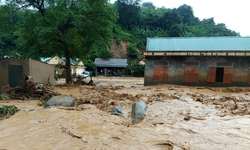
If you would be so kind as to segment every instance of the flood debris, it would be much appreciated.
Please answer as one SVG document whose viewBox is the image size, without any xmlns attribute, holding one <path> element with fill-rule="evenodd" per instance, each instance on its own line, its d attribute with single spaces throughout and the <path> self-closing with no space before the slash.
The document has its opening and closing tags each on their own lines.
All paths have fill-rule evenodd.
<svg viewBox="0 0 250 150">
<path fill-rule="evenodd" d="M 8 105 L 10 106 L 4 105 L 0 105 L 0 120 L 6 118 L 7 118 L 13 115 L 18 111 L 21 109 L 18 108 L 14 105 Z"/>
<path fill-rule="evenodd" d="M 33 77 L 26 75 L 24 75 L 24 79 L 21 81 L 17 87 L 13 87 L 5 86 L 0 93 L 1 94 L 0 99 L 6 100 L 13 99 L 22 100 L 33 99 L 37 99 L 45 101 L 49 100 L 52 96 L 55 96 L 60 95 L 53 87 L 53 86 L 50 82 L 42 83 L 34 80 Z"/>
<path fill-rule="evenodd" d="M 95 84 L 93 80 L 91 80 L 88 82 L 87 82 L 83 80 L 77 80 L 79 81 L 75 81 L 74 84 L 77 85 L 87 85 L 94 86 Z"/>
<path fill-rule="evenodd" d="M 31 76 L 24 74 L 23 73 L 24 77 L 24 80 L 27 81 L 34 81 L 34 78 Z"/>
<path fill-rule="evenodd" d="M 0 100 L 6 100 L 10 99 L 8 94 L 4 93 L 2 94 L 0 94 Z"/>
<path fill-rule="evenodd" d="M 87 75 L 87 76 L 83 74 L 81 75 L 79 75 L 77 76 L 75 81 L 74 82 L 75 85 L 87 85 L 94 86 L 95 84 L 93 80 L 92 81 L 92 76 Z M 90 81 L 88 82 L 85 80 L 88 78 L 90 78 Z"/>
<path fill-rule="evenodd" d="M 122 106 L 131 105 L 136 101 L 137 97 L 140 97 L 140 95 L 135 95 L 123 93 L 120 94 L 114 91 L 112 88 L 108 87 L 94 86 L 96 87 L 88 88 L 88 90 L 84 89 L 80 91 L 80 92 L 82 96 L 78 98 L 76 98 L 76 102 L 75 106 L 78 107 L 82 105 L 83 104 L 90 104 L 94 105 L 99 109 L 106 112 L 110 112 L 113 108 L 120 105 Z"/>
</svg>

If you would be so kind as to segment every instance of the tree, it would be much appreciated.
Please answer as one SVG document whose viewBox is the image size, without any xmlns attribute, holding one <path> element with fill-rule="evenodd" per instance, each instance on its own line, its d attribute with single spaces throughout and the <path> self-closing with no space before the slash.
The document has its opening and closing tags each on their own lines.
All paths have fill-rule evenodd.
<svg viewBox="0 0 250 150">
<path fill-rule="evenodd" d="M 132 60 L 134 61 L 129 61 L 128 63 L 128 67 L 132 73 L 133 75 L 134 76 L 139 77 L 143 77 L 144 75 L 145 66 L 140 64 L 138 60 Z"/>
<path fill-rule="evenodd" d="M 168 30 L 169 30 L 169 28 L 175 24 L 180 24 L 182 23 L 182 19 L 183 17 L 178 13 L 179 12 L 175 9 L 171 10 L 170 10 L 166 12 L 165 12 L 164 16 L 161 18 L 165 25 L 163 27 Z"/>
<path fill-rule="evenodd" d="M 193 11 L 192 7 L 185 4 L 177 8 L 177 10 L 179 13 L 183 18 L 182 22 L 185 24 L 192 25 L 193 25 L 198 22 L 197 18 L 194 17 Z"/>
<path fill-rule="evenodd" d="M 145 2 L 142 4 L 142 8 L 147 9 L 155 9 L 156 8 L 153 4 L 152 2 Z"/>
<path fill-rule="evenodd" d="M 174 24 L 169 28 L 168 33 L 169 37 L 181 37 L 182 36 L 182 32 L 183 32 L 180 24 Z"/>
<path fill-rule="evenodd" d="M 0 57 L 6 55 L 16 55 L 18 56 L 19 54 L 17 45 L 15 43 L 16 38 L 17 40 L 17 35 L 16 37 L 15 32 L 19 27 L 19 26 L 24 19 L 24 15 L 25 13 L 21 11 L 16 12 L 13 8 L 12 5 L 8 4 L 9 5 L 4 5 L 0 6 L 0 29 Z"/>
<path fill-rule="evenodd" d="M 92 71 L 92 75 L 96 75 L 96 68 L 94 62 L 92 60 L 88 59 L 89 60 L 84 61 L 84 65 L 85 65 L 87 70 L 90 71 Z"/>
<path fill-rule="evenodd" d="M 97 44 L 93 45 L 93 49 L 92 47 L 91 50 L 92 55 L 91 59 L 93 62 L 95 58 L 113 58 L 114 56 L 114 54 L 108 49 L 106 48 L 108 47 L 103 47 L 103 45 L 98 45 Z"/>
<path fill-rule="evenodd" d="M 29 55 L 36 58 L 41 57 L 50 57 L 54 55 L 65 57 L 66 65 L 66 83 L 68 84 L 73 81 L 70 67 L 71 63 L 71 59 L 75 59 L 77 58 L 82 59 L 87 56 L 94 44 L 102 45 L 104 47 L 109 47 L 112 37 L 112 30 L 117 18 L 116 11 L 113 6 L 109 4 L 107 0 L 80 0 L 76 1 L 72 0 L 55 0 L 57 1 L 43 0 L 39 1 L 33 0 L 25 0 L 25 6 L 29 5 L 38 10 L 28 16 L 29 18 L 23 27 L 19 30 L 18 35 L 19 33 L 18 43 L 24 47 Z"/>
<path fill-rule="evenodd" d="M 119 18 L 118 22 L 124 29 L 128 29 L 129 30 L 135 25 L 136 25 L 139 19 L 140 9 L 140 5 L 139 5 L 141 0 L 118 0 L 117 3 L 116 3 L 119 16 Z"/>
<path fill-rule="evenodd" d="M 134 44 L 130 43 L 130 44 L 126 46 L 127 54 L 131 59 L 140 59 L 141 57 L 139 53 L 136 49 L 136 44 Z"/>
</svg>

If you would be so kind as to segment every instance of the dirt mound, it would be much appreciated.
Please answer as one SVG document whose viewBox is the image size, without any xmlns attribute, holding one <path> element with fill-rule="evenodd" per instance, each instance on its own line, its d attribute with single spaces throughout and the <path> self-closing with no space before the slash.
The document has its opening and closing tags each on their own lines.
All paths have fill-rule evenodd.
<svg viewBox="0 0 250 150">
<path fill-rule="evenodd" d="M 83 90 L 80 91 L 82 95 L 81 97 L 76 99 L 76 107 L 83 104 L 92 104 L 96 106 L 99 109 L 103 111 L 109 112 L 115 106 L 121 105 L 122 106 L 132 105 L 132 103 L 138 100 L 142 95 L 139 94 L 134 96 L 131 94 L 126 94 L 124 93 L 120 94 L 115 92 L 115 90 L 118 88 L 100 87 L 93 87 L 93 88 L 86 90 L 87 89 Z"/>
<path fill-rule="evenodd" d="M 196 93 L 191 95 L 193 100 L 196 101 L 198 101 L 204 104 L 209 105 L 214 105 L 216 109 L 220 111 L 221 113 L 220 117 L 221 116 L 232 115 L 242 115 L 240 116 L 246 115 L 250 115 L 250 99 L 247 99 L 241 96 L 228 94 L 228 96 L 213 96 L 200 94 Z M 221 90 L 223 91 L 229 89 L 227 88 L 223 89 Z"/>
<path fill-rule="evenodd" d="M 61 94 L 66 93 L 71 93 L 67 95 L 74 97 L 76 101 L 75 105 L 77 110 L 82 104 L 91 104 L 95 106 L 99 109 L 103 111 L 108 112 L 113 108 L 118 105 L 125 106 L 131 106 L 134 102 L 139 100 L 143 97 L 146 97 L 147 103 L 151 103 L 154 101 L 179 100 L 183 97 L 190 97 L 192 101 L 197 101 L 205 105 L 211 105 L 215 106 L 215 108 L 221 112 L 220 116 L 231 115 L 250 115 L 250 99 L 237 95 L 230 94 L 224 93 L 226 94 L 220 96 L 212 95 L 206 92 L 202 93 L 196 92 L 195 88 L 190 88 L 195 91 L 189 91 L 187 87 L 182 87 L 174 86 L 157 88 L 146 87 L 142 87 L 140 92 L 134 93 L 132 92 L 134 87 L 129 88 L 125 86 L 123 87 L 118 85 L 116 86 L 111 86 L 81 87 L 66 87 L 68 86 L 57 88 L 57 89 Z M 223 93 L 225 92 L 221 92 L 229 89 L 227 88 L 218 88 L 216 92 Z M 213 90 L 204 88 L 199 88 L 200 91 L 207 90 Z M 246 92 L 249 88 L 238 88 Z"/>
</svg>

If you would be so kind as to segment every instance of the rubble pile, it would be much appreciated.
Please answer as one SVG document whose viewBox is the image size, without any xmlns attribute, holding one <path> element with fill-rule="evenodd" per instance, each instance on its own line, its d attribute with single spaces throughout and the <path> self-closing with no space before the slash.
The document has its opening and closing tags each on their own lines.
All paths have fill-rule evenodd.
<svg viewBox="0 0 250 150">
<path fill-rule="evenodd" d="M 18 86 L 13 88 L 9 87 L 4 87 L 1 93 L 0 99 L 8 100 L 9 99 L 18 99 L 22 100 L 31 99 L 37 99 L 41 100 L 46 101 L 52 97 L 53 96 L 61 95 L 52 87 L 53 86 L 49 83 L 40 83 L 36 81 L 30 80 L 22 80 Z"/>
<path fill-rule="evenodd" d="M 77 79 L 74 83 L 76 85 L 87 85 L 94 86 L 95 85 L 93 80 L 92 79 L 88 82 L 81 79 Z"/>
</svg>

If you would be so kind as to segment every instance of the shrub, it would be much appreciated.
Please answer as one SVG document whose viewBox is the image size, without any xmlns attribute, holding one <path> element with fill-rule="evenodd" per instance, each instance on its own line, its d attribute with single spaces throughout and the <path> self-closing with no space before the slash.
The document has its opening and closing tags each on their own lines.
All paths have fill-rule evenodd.
<svg viewBox="0 0 250 150">
<path fill-rule="evenodd" d="M 130 58 L 135 59 L 141 59 L 141 57 L 139 53 L 136 48 L 136 44 L 129 43 L 131 44 L 126 46 L 127 54 Z"/>
<path fill-rule="evenodd" d="M 140 64 L 138 60 L 133 60 L 135 61 L 130 61 L 128 64 L 130 65 L 128 66 L 130 70 L 133 75 L 133 76 L 138 77 L 143 77 L 144 76 L 144 72 L 145 66 Z"/>
</svg>

